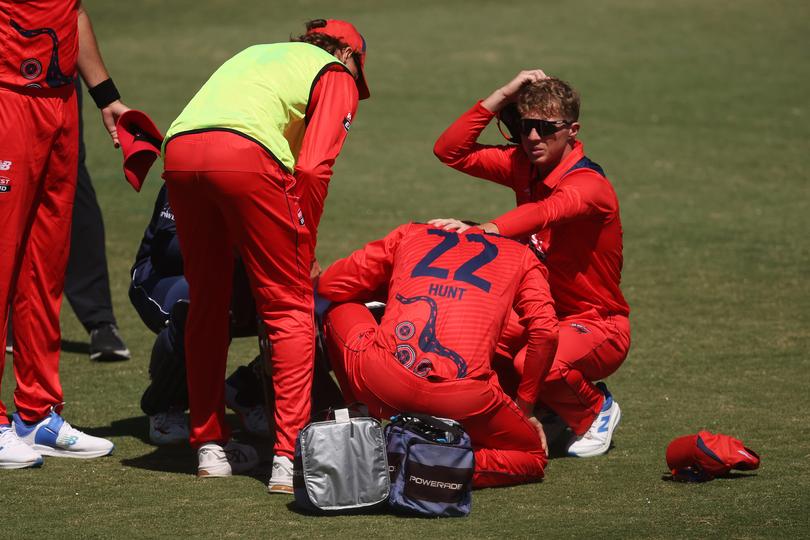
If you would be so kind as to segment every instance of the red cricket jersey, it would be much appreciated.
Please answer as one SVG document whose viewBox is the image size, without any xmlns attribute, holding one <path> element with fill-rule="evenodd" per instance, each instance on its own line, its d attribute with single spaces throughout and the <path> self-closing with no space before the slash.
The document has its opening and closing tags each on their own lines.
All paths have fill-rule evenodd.
<svg viewBox="0 0 810 540">
<path fill-rule="evenodd" d="M 54 88 L 71 84 L 75 76 L 78 51 L 78 12 L 79 0 L 0 0 L 0 85 L 13 88 L 31 87 L 36 88 Z"/>
<path fill-rule="evenodd" d="M 490 377 L 493 352 L 508 316 L 513 308 L 530 335 L 523 379 L 518 390 L 518 397 L 533 404 L 536 400 L 539 382 L 549 367 L 556 349 L 558 326 L 544 268 L 531 250 L 518 242 L 496 235 L 485 234 L 475 228 L 460 235 L 423 224 L 406 224 L 331 265 L 320 277 L 318 293 L 334 302 L 365 301 L 386 296 L 386 310 L 374 340 L 379 346 L 394 353 L 399 361 L 416 376 L 442 380 Z"/>
<path fill-rule="evenodd" d="M 515 145 L 490 146 L 477 143 L 477 138 L 495 115 L 479 102 L 450 126 L 435 143 L 434 152 L 441 161 L 458 170 L 512 188 L 516 195 L 517 208 L 493 220 L 502 235 L 522 239 L 530 238 L 544 255 L 549 271 L 549 281 L 557 312 L 561 319 L 595 309 L 601 316 L 616 315 L 629 316 L 629 307 L 620 289 L 622 262 L 622 229 L 617 198 L 613 187 L 598 167 L 585 157 L 582 144 L 577 141 L 573 149 L 550 174 L 538 179 L 538 172 L 520 147 Z"/>
</svg>

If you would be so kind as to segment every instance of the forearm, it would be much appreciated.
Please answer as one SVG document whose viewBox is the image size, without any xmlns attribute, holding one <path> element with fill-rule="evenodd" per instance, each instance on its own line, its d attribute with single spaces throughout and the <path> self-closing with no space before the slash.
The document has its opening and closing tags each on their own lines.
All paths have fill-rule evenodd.
<svg viewBox="0 0 810 540">
<path fill-rule="evenodd" d="M 481 101 L 481 105 L 489 111 L 493 113 L 497 113 L 506 105 L 511 101 L 510 97 L 505 94 L 503 89 L 499 88 L 492 93 L 488 97 Z"/>
<path fill-rule="evenodd" d="M 552 364 L 557 347 L 558 339 L 556 332 L 540 329 L 530 330 L 523 373 L 517 392 L 517 397 L 519 402 L 534 404 L 538 397 L 540 383 L 546 376 Z"/>
<path fill-rule="evenodd" d="M 464 159 L 475 149 L 476 141 L 493 117 L 491 112 L 482 107 L 482 103 L 478 102 L 458 118 L 441 134 L 434 145 L 434 154 L 442 162 L 454 168 L 463 167 Z"/>
<path fill-rule="evenodd" d="M 96 39 L 90 19 L 83 6 L 80 6 L 78 16 L 79 48 L 77 62 L 79 71 L 88 88 L 92 88 L 109 78 L 109 74 L 103 61 Z"/>
<path fill-rule="evenodd" d="M 613 207 L 607 191 L 599 178 L 586 173 L 575 177 L 567 178 L 549 197 L 537 202 L 523 204 L 491 221 L 498 227 L 499 234 L 514 238 L 519 238 L 536 232 L 550 226 L 610 213 Z"/>
<path fill-rule="evenodd" d="M 490 223 L 486 223 L 481 227 L 487 232 L 492 232 L 512 238 L 520 238 L 536 232 L 543 229 L 547 224 L 547 214 L 541 204 L 537 203 L 526 203 L 494 219 Z"/>
<path fill-rule="evenodd" d="M 296 193 L 300 198 L 299 203 L 303 212 L 306 225 L 310 231 L 313 250 L 316 243 L 318 226 L 322 215 L 332 173 L 332 168 L 346 138 L 351 124 L 356 114 L 358 100 L 355 82 L 349 74 L 342 72 L 327 72 L 321 78 L 314 89 L 309 113 L 309 120 L 295 168 L 296 186 Z"/>
<path fill-rule="evenodd" d="M 353 301 L 366 301 L 374 299 L 378 292 L 385 287 L 391 275 L 395 250 L 401 239 L 407 231 L 410 225 L 406 224 L 396 228 L 384 238 L 370 242 L 346 257 L 335 262 L 326 269 L 319 278 L 317 290 L 320 295 L 329 300 L 338 302 Z"/>
<path fill-rule="evenodd" d="M 526 269 L 517 292 L 514 308 L 520 319 L 521 325 L 527 329 L 528 341 L 522 379 L 518 388 L 518 395 L 521 400 L 535 402 L 540 382 L 544 379 L 550 368 L 556 353 L 559 334 L 559 326 L 547 278 L 547 271 L 528 249 L 524 256 L 523 264 Z"/>
<path fill-rule="evenodd" d="M 476 140 L 495 116 L 478 102 L 455 121 L 443 132 L 434 145 L 434 153 L 441 162 L 455 169 L 470 175 L 492 181 L 510 187 L 513 181 L 513 153 L 516 148 L 512 145 L 496 146 L 479 144 Z"/>
</svg>

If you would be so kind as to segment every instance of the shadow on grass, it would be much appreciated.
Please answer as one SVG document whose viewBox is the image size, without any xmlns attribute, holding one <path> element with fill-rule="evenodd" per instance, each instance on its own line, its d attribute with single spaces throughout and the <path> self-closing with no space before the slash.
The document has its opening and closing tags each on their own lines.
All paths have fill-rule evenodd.
<svg viewBox="0 0 810 540">
<path fill-rule="evenodd" d="M 756 477 L 758 473 L 745 473 L 733 471 L 713 479 L 718 481 L 729 480 L 737 480 Z M 661 476 L 661 480 L 667 482 L 690 484 L 701 484 L 712 481 L 712 480 L 698 481 L 688 481 L 679 479 L 675 477 L 670 473 L 666 473 Z"/>
<path fill-rule="evenodd" d="M 198 460 L 196 450 L 187 445 L 155 447 L 150 453 L 132 458 L 121 459 L 121 465 L 149 471 L 172 473 L 196 476 Z M 243 475 L 251 478 L 266 488 L 272 465 L 272 461 L 263 461 L 248 474 Z M 210 481 L 215 479 L 211 477 L 204 480 Z"/>
<path fill-rule="evenodd" d="M 167 446 L 153 446 L 148 435 L 148 420 L 145 415 L 115 420 L 109 426 L 81 429 L 90 435 L 107 438 L 114 437 L 132 437 L 150 446 L 152 450 L 148 453 L 140 456 L 122 459 L 121 463 L 126 466 L 153 471 L 197 475 L 197 451 L 187 444 Z M 268 481 L 272 465 L 273 448 L 272 441 L 252 436 L 238 429 L 238 418 L 230 414 L 225 417 L 229 424 L 234 427 L 233 434 L 235 440 L 255 447 L 258 453 L 260 461 L 259 465 L 247 475 L 264 484 Z"/>
<path fill-rule="evenodd" d="M 152 452 L 138 457 L 122 459 L 121 461 L 122 465 L 146 470 L 162 472 L 178 473 L 192 475 L 196 475 L 197 469 L 197 460 L 196 451 L 187 445 L 155 447 Z"/>
<path fill-rule="evenodd" d="M 309 511 L 301 508 L 294 500 L 287 503 L 286 507 L 289 511 L 302 516 L 315 517 L 333 516 L 358 515 L 383 515 L 392 513 L 391 509 L 385 504 L 368 508 L 363 508 L 341 511 L 325 512 Z M 424 516 L 415 516 L 419 518 Z"/>
<path fill-rule="evenodd" d="M 68 353 L 77 354 L 89 355 L 89 343 L 82 341 L 63 340 L 61 342 L 61 350 Z"/>
<path fill-rule="evenodd" d="M 132 437 L 137 439 L 146 444 L 151 444 L 148 435 L 148 420 L 146 416 L 136 416 L 112 421 L 112 423 L 108 426 L 89 428 L 82 430 L 87 433 L 94 436 L 106 438 L 113 437 Z"/>
</svg>

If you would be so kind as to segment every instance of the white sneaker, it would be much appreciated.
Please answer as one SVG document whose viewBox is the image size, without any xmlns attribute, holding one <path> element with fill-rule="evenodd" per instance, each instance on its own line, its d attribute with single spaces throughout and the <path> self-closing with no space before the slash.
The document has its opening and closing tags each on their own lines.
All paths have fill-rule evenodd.
<svg viewBox="0 0 810 540">
<path fill-rule="evenodd" d="M 197 476 L 202 478 L 213 477 L 226 477 L 246 472 L 254 468 L 259 462 L 257 451 L 251 446 L 230 441 L 224 447 L 215 443 L 206 443 L 198 449 L 198 458 L 199 462 Z"/>
<path fill-rule="evenodd" d="M 591 426 L 585 434 L 576 438 L 568 449 L 568 455 L 576 457 L 592 457 L 604 454 L 609 450 L 613 432 L 621 420 L 621 411 L 618 403 L 613 400 L 612 396 L 603 383 L 597 383 L 597 387 L 606 395 L 602 408 Z"/>
<path fill-rule="evenodd" d="M 238 389 L 230 384 L 226 381 L 225 388 L 225 400 L 227 407 L 235 412 L 238 416 L 242 425 L 247 432 L 255 436 L 263 438 L 271 438 L 272 435 L 264 405 L 243 406 L 237 399 Z"/>
<path fill-rule="evenodd" d="M 291 460 L 284 456 L 275 456 L 273 461 L 272 474 L 268 484 L 268 492 L 272 494 L 293 494 L 293 464 Z"/>
<path fill-rule="evenodd" d="M 168 411 L 149 416 L 149 438 L 152 443 L 159 446 L 168 445 L 182 444 L 188 441 L 190 434 L 184 411 L 177 409 L 171 409 Z"/>
<path fill-rule="evenodd" d="M 7 424 L 0 426 L 0 469 L 16 469 L 30 467 L 40 467 L 43 463 L 43 459 L 41 455 L 33 450 L 30 446 L 20 440 L 13 428 Z"/>
<path fill-rule="evenodd" d="M 35 451 L 44 456 L 51 456 L 87 459 L 110 455 L 114 449 L 114 445 L 111 441 L 86 434 L 74 428 L 52 409 L 50 415 L 36 424 L 29 426 L 15 413 L 13 417 L 13 426 L 18 437 Z"/>
</svg>

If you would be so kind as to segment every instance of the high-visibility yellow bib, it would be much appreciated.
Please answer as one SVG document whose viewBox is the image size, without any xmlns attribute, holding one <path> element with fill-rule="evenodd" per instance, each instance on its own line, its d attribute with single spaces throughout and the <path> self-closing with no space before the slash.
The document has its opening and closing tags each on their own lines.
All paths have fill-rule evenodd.
<svg viewBox="0 0 810 540">
<path fill-rule="evenodd" d="M 332 55 L 318 47 L 307 43 L 294 42 L 252 46 L 239 53 L 221 66 L 202 87 L 172 124 L 167 132 L 165 140 L 184 133 L 218 129 L 234 131 L 255 141 L 267 149 L 292 173 L 305 131 L 305 115 L 311 92 L 320 75 L 331 65 L 345 66 Z"/>
</svg>

